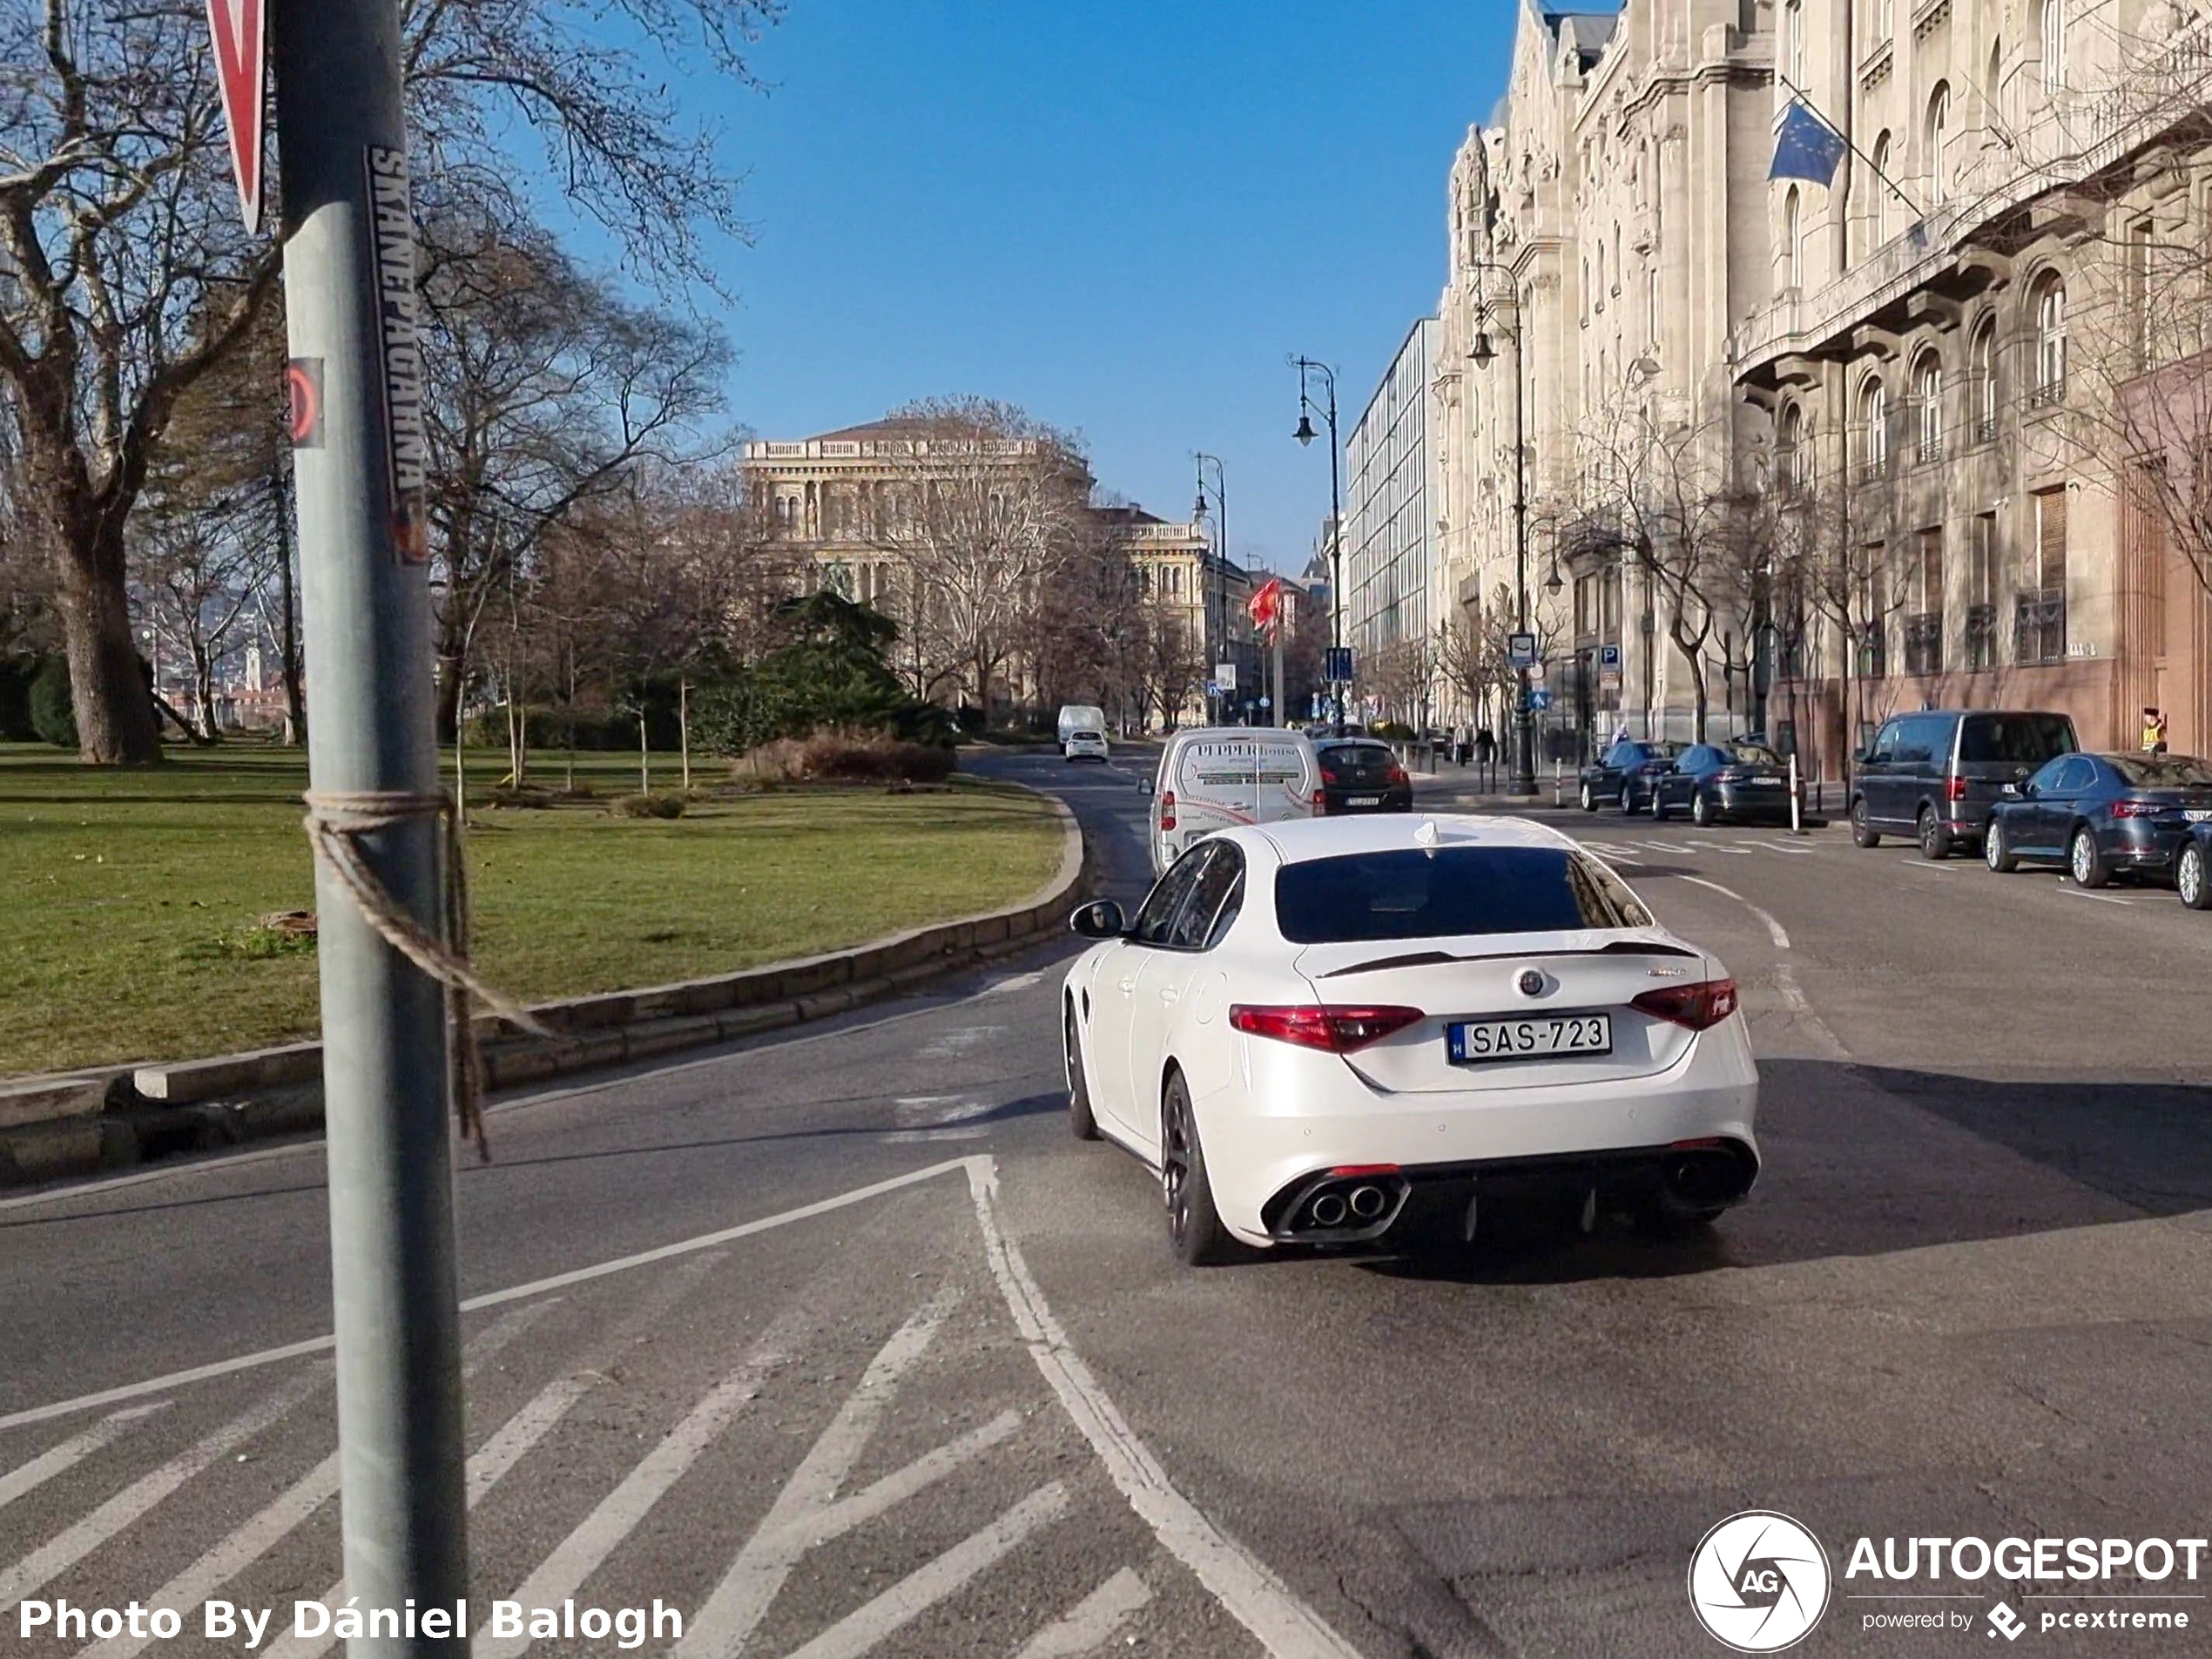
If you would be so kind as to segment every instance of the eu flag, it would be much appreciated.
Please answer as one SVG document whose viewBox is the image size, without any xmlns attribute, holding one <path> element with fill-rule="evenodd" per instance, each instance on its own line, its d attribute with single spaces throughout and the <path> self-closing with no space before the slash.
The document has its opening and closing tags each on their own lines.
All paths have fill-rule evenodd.
<svg viewBox="0 0 2212 1659">
<path fill-rule="evenodd" d="M 1793 98 L 1785 111 L 1776 133 L 1769 179 L 1797 179 L 1830 187 L 1847 148 L 1844 137 L 1800 99 Z"/>
</svg>

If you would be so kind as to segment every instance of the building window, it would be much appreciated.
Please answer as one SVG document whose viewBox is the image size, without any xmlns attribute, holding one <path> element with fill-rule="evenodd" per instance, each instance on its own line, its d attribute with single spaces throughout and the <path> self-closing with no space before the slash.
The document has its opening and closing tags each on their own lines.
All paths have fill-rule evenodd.
<svg viewBox="0 0 2212 1659">
<path fill-rule="evenodd" d="M 1949 181 L 1948 131 L 1951 96 L 1947 83 L 1939 83 L 1931 98 L 1927 119 L 1926 146 L 1929 206 L 1932 210 L 1941 206 L 1947 199 Z"/>
<path fill-rule="evenodd" d="M 1786 0 L 1783 21 L 1783 61 L 1787 81 L 1797 89 L 1805 86 L 1804 57 L 1804 35 L 1803 0 Z"/>
<path fill-rule="evenodd" d="M 2061 661 L 2067 651 L 2066 589 L 2067 541 L 2067 492 L 2063 487 L 2034 495 L 2035 533 L 2032 567 L 2026 574 L 2032 579 L 2015 593 L 2015 659 L 2023 665 Z"/>
<path fill-rule="evenodd" d="M 1914 398 L 1918 425 L 1918 459 L 1924 464 L 1940 461 L 1944 454 L 1943 374 L 1939 356 L 1931 350 L 1920 357 L 1914 371 Z"/>
<path fill-rule="evenodd" d="M 1969 556 L 1965 635 L 1967 669 L 1977 671 L 1995 667 L 1997 660 L 1996 606 L 1998 553 L 1994 513 L 1979 515 L 1969 522 Z"/>
<path fill-rule="evenodd" d="M 1973 340 L 1972 353 L 1976 442 L 1993 442 L 1998 434 L 1998 401 L 1996 334 L 1994 318 L 1984 320 Z"/>
<path fill-rule="evenodd" d="M 1885 131 L 1876 138 L 1871 154 L 1871 170 L 1874 173 L 1868 211 L 1870 241 L 1870 252 L 1886 244 L 1890 237 L 1890 208 L 1892 192 L 1890 182 L 1892 143 L 1890 132 Z"/>
<path fill-rule="evenodd" d="M 1893 0 L 1871 0 L 1874 27 L 1873 38 L 1877 44 L 1886 43 L 1893 39 Z"/>
<path fill-rule="evenodd" d="M 1646 270 L 1646 324 L 1647 343 L 1656 349 L 1660 342 L 1662 303 L 1662 280 L 1660 269 L 1655 260 Z"/>
<path fill-rule="evenodd" d="M 1793 403 L 1784 408 L 1779 423 L 1777 452 L 1777 482 L 1782 495 L 1791 497 L 1802 492 L 1805 468 L 1804 418 L 1801 408 Z"/>
<path fill-rule="evenodd" d="M 1905 671 L 1909 674 L 1931 675 L 1942 671 L 1945 576 L 1942 529 L 1931 527 L 1919 532 L 1910 596 L 1914 608 L 1905 618 Z"/>
<path fill-rule="evenodd" d="M 1860 472 L 1862 482 L 1880 478 L 1886 471 L 1887 454 L 1886 401 L 1885 389 L 1879 378 L 1870 378 L 1862 389 L 1859 402 Z"/>
<path fill-rule="evenodd" d="M 2067 59 L 2069 28 L 2066 0 L 2044 0 L 2040 15 L 2042 87 L 2047 94 L 2062 91 L 2067 84 Z"/>
<path fill-rule="evenodd" d="M 1803 283 L 1802 203 L 1799 190 L 1793 185 L 1785 196 L 1784 217 L 1784 240 L 1785 261 L 1785 287 L 1801 291 Z"/>
<path fill-rule="evenodd" d="M 1858 672 L 1864 679 L 1881 679 L 1887 674 L 1887 617 L 1889 608 L 1882 590 L 1888 565 L 1886 547 L 1877 541 L 1863 547 L 1855 607 L 1858 620 Z"/>
<path fill-rule="evenodd" d="M 2035 386 L 2033 401 L 2040 407 L 2063 400 L 2066 381 L 2067 343 L 2065 285 L 2056 273 L 2047 275 L 2035 294 Z"/>
</svg>

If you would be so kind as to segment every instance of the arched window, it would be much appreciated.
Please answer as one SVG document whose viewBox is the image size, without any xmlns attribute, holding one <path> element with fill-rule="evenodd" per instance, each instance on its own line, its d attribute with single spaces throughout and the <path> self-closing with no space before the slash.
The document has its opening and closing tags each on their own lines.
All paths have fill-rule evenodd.
<svg viewBox="0 0 2212 1659">
<path fill-rule="evenodd" d="M 1645 275 L 1646 294 L 1646 343 L 1655 348 L 1660 344 L 1662 295 L 1661 270 L 1655 260 L 1647 266 Z"/>
<path fill-rule="evenodd" d="M 1880 477 L 1886 471 L 1887 454 L 1886 398 L 1885 389 L 1879 377 L 1870 377 L 1862 388 L 1859 400 L 1861 479 L 1870 480 Z"/>
<path fill-rule="evenodd" d="M 1594 292 L 1590 283 L 1591 271 L 1589 260 L 1586 257 L 1581 260 L 1581 272 L 1582 294 L 1581 307 L 1583 317 L 1586 321 L 1590 310 Z"/>
<path fill-rule="evenodd" d="M 1594 291 L 1595 309 L 1602 311 L 1606 289 L 1605 260 L 1605 246 L 1602 233 L 1599 237 L 1595 262 L 1595 286 Z"/>
<path fill-rule="evenodd" d="M 1777 481 L 1784 495 L 1799 494 L 1806 480 L 1808 458 L 1804 451 L 1804 423 L 1801 408 L 1794 403 L 1784 408 L 1779 425 L 1777 459 Z"/>
<path fill-rule="evenodd" d="M 2040 18 L 2042 87 L 2048 93 L 2063 90 L 2067 84 L 2067 58 L 2069 30 L 2067 0 L 2043 0 Z"/>
<path fill-rule="evenodd" d="M 1801 291 L 1803 285 L 1802 203 L 1799 190 L 1793 185 L 1785 195 L 1784 212 L 1784 287 Z"/>
<path fill-rule="evenodd" d="M 1944 446 L 1943 375 L 1940 356 L 1932 349 L 1922 354 L 1916 363 L 1913 378 L 1913 393 L 1918 422 L 1919 459 L 1925 464 L 1942 458 Z"/>
<path fill-rule="evenodd" d="M 1982 443 L 1995 440 L 1998 428 L 1998 392 L 1996 378 L 1996 330 L 1994 319 L 1986 319 L 1974 334 L 1972 348 L 1972 368 L 1976 422 L 1975 439 Z"/>
<path fill-rule="evenodd" d="M 1939 83 L 1931 98 L 1928 111 L 1925 143 L 1928 180 L 1928 203 L 1931 209 L 1941 206 L 1948 196 L 1950 162 L 1948 149 L 1951 93 L 1947 83 Z"/>
<path fill-rule="evenodd" d="M 2035 401 L 2040 404 L 2057 401 L 2063 397 L 2067 370 L 2067 346 L 2066 293 L 2063 280 L 2055 272 L 2046 276 L 2035 293 Z"/>
<path fill-rule="evenodd" d="M 1870 252 L 1885 245 L 1890 238 L 1890 209 L 1892 189 L 1888 181 L 1892 172 L 1892 139 L 1889 132 L 1884 131 L 1876 138 L 1871 153 L 1871 169 L 1875 176 L 1872 179 L 1869 208 Z"/>
<path fill-rule="evenodd" d="M 1986 105 L 1985 114 L 1990 125 L 2001 128 L 2005 121 L 2006 100 L 2003 72 L 2004 58 L 2002 37 L 1993 42 L 1988 60 L 1986 78 L 1985 83 Z"/>
<path fill-rule="evenodd" d="M 1622 255 L 1622 233 L 1619 222 L 1615 221 L 1613 227 L 1613 280 L 1616 292 L 1625 277 L 1625 266 Z"/>
</svg>

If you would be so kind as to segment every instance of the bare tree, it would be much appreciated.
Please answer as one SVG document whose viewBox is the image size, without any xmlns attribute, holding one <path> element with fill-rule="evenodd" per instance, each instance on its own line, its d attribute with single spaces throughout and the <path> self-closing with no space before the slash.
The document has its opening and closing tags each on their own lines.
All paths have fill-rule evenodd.
<svg viewBox="0 0 2212 1659">
<path fill-rule="evenodd" d="M 158 731 L 136 660 L 127 596 L 125 527 L 146 480 L 151 454 L 185 389 L 237 347 L 273 297 L 279 254 L 274 239 L 248 239 L 237 221 L 199 0 L 137 0 L 131 5 L 21 0 L 0 9 L 0 361 L 26 488 L 23 496 L 51 552 L 84 759 L 90 763 L 148 762 L 158 757 Z M 401 16 L 408 107 L 419 152 L 439 164 L 425 196 L 522 203 L 521 179 L 551 179 L 581 210 L 616 233 L 635 269 L 678 281 L 711 278 L 702 233 L 739 231 L 732 172 L 717 155 L 717 133 L 682 120 L 651 64 L 679 60 L 744 79 L 744 44 L 779 9 L 774 0 L 608 0 L 620 27 L 593 26 L 567 0 L 407 0 Z M 547 166 L 518 165 L 512 145 L 536 138 Z"/>
<path fill-rule="evenodd" d="M 1011 405 L 976 397 L 909 404 L 889 417 L 903 430 L 895 441 L 888 520 L 879 531 L 903 559 L 917 590 L 909 624 L 919 653 L 939 669 L 924 696 L 956 671 L 988 717 L 993 692 L 1055 582 L 1089 536 L 1090 476 L 1078 441 Z"/>
</svg>

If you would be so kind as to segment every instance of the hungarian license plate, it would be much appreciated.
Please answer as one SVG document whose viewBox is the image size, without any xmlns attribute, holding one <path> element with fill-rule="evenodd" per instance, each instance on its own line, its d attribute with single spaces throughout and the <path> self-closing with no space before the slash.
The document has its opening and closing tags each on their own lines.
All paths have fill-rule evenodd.
<svg viewBox="0 0 2212 1659">
<path fill-rule="evenodd" d="M 1346 805 L 1352 806 L 1372 806 L 1379 805 L 1379 795 L 1346 797 Z"/>
<path fill-rule="evenodd" d="M 2185 812 L 2184 818 L 2190 822 L 2202 822 L 2212 819 L 2212 810 L 2190 809 Z"/>
<path fill-rule="evenodd" d="M 1447 1028 L 1447 1054 L 1453 1063 L 1471 1063 L 1576 1055 L 1602 1055 L 1612 1052 L 1610 1016 L 1603 1013 L 1563 1016 L 1451 1023 Z"/>
</svg>

